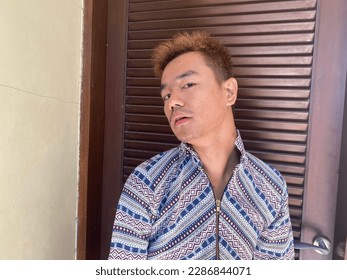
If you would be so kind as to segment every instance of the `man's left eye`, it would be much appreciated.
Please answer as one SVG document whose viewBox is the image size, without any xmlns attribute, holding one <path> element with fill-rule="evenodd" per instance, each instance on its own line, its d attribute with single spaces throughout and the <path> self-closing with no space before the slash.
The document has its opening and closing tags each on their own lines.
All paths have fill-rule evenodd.
<svg viewBox="0 0 347 280">
<path fill-rule="evenodd" d="M 185 88 L 189 88 L 197 84 L 193 83 L 187 83 L 182 87 Z"/>
</svg>

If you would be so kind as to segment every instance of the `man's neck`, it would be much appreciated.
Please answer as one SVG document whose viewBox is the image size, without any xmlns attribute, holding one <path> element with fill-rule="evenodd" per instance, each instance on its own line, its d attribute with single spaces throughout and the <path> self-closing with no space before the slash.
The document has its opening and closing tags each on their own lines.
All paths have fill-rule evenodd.
<svg viewBox="0 0 347 280">
<path fill-rule="evenodd" d="M 194 146 L 194 149 L 197 153 L 203 165 L 205 172 L 209 178 L 214 189 L 216 199 L 220 199 L 228 182 L 229 181 L 235 167 L 239 162 L 240 157 L 240 153 L 235 145 L 235 141 L 237 137 L 236 129 L 234 132 L 230 133 L 224 137 L 220 137 L 216 139 L 211 140 L 210 143 L 206 143 L 202 146 Z"/>
</svg>

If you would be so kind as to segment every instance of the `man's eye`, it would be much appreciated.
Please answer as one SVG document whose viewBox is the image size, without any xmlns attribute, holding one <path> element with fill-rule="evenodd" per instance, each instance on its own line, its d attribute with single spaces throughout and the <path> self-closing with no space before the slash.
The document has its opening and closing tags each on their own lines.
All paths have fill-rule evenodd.
<svg viewBox="0 0 347 280">
<path fill-rule="evenodd" d="M 169 100 L 170 96 L 171 98 L 171 93 L 167 93 L 169 94 L 165 94 L 162 98 L 164 102 L 165 101 Z"/>
<path fill-rule="evenodd" d="M 195 83 L 187 83 L 182 87 L 185 88 L 189 88 L 194 86 L 195 85 L 197 84 Z"/>
</svg>

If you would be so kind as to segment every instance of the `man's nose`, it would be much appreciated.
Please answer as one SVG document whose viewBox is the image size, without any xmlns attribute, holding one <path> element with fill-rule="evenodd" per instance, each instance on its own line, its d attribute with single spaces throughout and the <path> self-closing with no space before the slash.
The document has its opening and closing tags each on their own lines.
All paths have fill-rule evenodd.
<svg viewBox="0 0 347 280">
<path fill-rule="evenodd" d="M 182 93 L 181 93 L 178 91 L 172 91 L 169 101 L 169 104 L 168 104 L 171 111 L 172 111 L 176 108 L 183 107 L 184 105 L 184 101 L 182 97 Z"/>
</svg>

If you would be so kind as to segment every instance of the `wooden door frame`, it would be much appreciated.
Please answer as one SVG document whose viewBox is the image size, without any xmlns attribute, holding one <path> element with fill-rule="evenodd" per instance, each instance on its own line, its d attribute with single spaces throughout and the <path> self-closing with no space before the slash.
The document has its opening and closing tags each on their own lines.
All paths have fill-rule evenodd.
<svg viewBox="0 0 347 280">
<path fill-rule="evenodd" d="M 327 236 L 333 244 L 334 238 L 334 226 L 335 220 L 341 145 L 346 78 L 347 53 L 345 49 L 347 45 L 347 33 L 345 27 L 347 23 L 347 2 L 343 0 L 329 1 L 319 0 L 317 10 L 316 40 L 315 40 L 310 110 L 309 137 L 309 145 L 306 166 L 306 179 L 305 186 L 301 236 L 301 241 L 311 243 L 317 235 Z M 326 256 L 320 255 L 310 250 L 303 250 L 300 255 L 300 259 L 332 259 L 332 253 Z M 328 188 L 319 188 L 323 185 L 331 187 Z M 317 204 L 323 206 L 317 208 Z"/>
<path fill-rule="evenodd" d="M 105 88 L 106 66 L 107 12 L 107 0 L 84 0 L 83 49 L 83 57 L 81 99 L 80 134 L 80 149 L 79 172 L 77 238 L 77 246 L 76 259 L 100 259 L 100 254 L 101 239 L 100 235 L 102 206 L 102 194 L 103 168 L 105 113 Z"/>
<path fill-rule="evenodd" d="M 82 75 L 81 109 L 80 126 L 80 159 L 78 199 L 77 246 L 76 259 L 106 259 L 108 255 L 108 250 L 115 211 L 114 207 L 119 197 L 123 179 L 122 175 L 123 159 L 123 123 L 124 111 L 126 56 L 126 41 L 127 29 L 126 25 L 127 19 L 127 1 L 119 0 L 84 0 L 83 64 Z M 120 15 L 114 18 L 114 14 Z"/>
<path fill-rule="evenodd" d="M 107 40 L 106 86 L 105 105 L 105 128 L 104 157 L 103 164 L 104 168 L 102 190 L 102 214 L 101 236 L 100 259 L 107 259 L 110 245 L 113 223 L 115 215 L 115 208 L 119 198 L 123 185 L 123 158 L 124 136 L 124 126 L 126 79 L 127 43 L 128 1 L 120 0 L 108 0 Z"/>
</svg>

